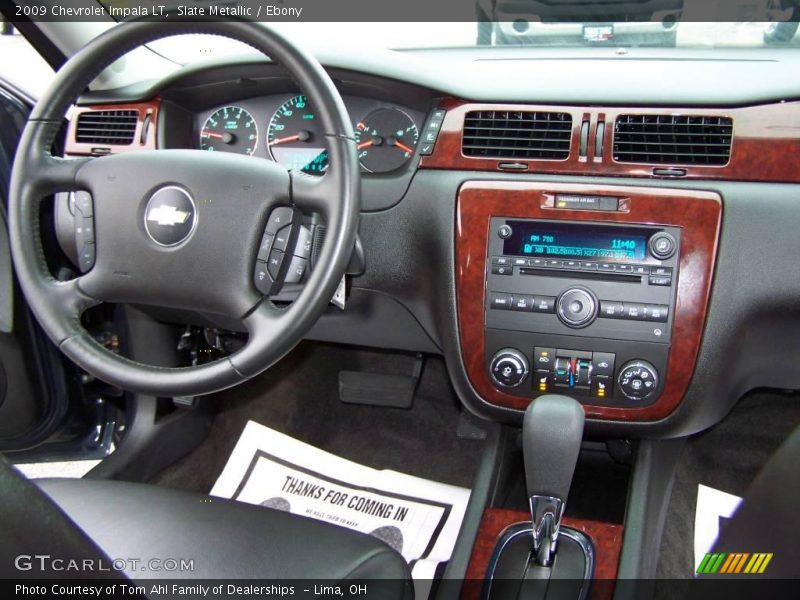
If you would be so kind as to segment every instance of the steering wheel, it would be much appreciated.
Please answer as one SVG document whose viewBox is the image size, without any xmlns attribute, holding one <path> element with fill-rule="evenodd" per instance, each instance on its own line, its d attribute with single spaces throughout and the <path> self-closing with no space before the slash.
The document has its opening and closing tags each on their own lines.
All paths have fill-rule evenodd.
<svg viewBox="0 0 800 600">
<path fill-rule="evenodd" d="M 206 394 L 225 389 L 261 373 L 292 349 L 325 310 L 343 275 L 354 245 L 360 210 L 360 172 L 353 129 L 342 100 L 330 78 L 315 59 L 269 28 L 242 21 L 199 21 L 183 22 L 136 21 L 118 25 L 92 41 L 65 64 L 30 115 L 16 154 L 9 194 L 9 227 L 14 264 L 23 293 L 42 328 L 65 355 L 95 377 L 122 388 L 152 395 L 187 396 Z M 330 157 L 330 168 L 321 178 L 286 169 L 273 162 L 249 156 L 193 150 L 162 150 L 130 152 L 93 158 L 64 159 L 52 156 L 51 147 L 69 107 L 102 70 L 132 49 L 164 37 L 191 33 L 216 34 L 246 43 L 284 67 L 315 106 Z M 185 309 L 239 319 L 249 333 L 247 345 L 228 357 L 196 367 L 167 368 L 139 363 L 110 352 L 94 340 L 79 322 L 84 310 L 101 302 L 132 303 Z M 279 308 L 257 291 L 254 282 L 257 252 L 271 211 L 280 205 L 320 214 L 327 227 L 325 242 L 305 286 L 289 308 Z M 87 191 L 93 200 L 96 252 L 95 265 L 87 272 L 69 281 L 55 281 L 46 265 L 39 232 L 40 204 L 55 192 Z M 146 216 L 149 202 L 166 194 L 171 198 L 170 204 L 182 203 L 181 218 L 192 223 L 186 238 L 174 245 L 161 244 L 148 231 Z"/>
</svg>

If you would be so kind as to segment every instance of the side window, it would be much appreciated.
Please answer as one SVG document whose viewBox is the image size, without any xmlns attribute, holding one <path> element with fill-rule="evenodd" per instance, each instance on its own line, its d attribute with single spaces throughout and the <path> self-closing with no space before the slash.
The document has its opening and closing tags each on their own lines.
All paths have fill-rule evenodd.
<svg viewBox="0 0 800 600">
<path fill-rule="evenodd" d="M 12 24 L 0 17 L 0 78 L 10 82 L 33 96 L 38 98 L 49 84 L 54 75 L 54 71 Z"/>
</svg>

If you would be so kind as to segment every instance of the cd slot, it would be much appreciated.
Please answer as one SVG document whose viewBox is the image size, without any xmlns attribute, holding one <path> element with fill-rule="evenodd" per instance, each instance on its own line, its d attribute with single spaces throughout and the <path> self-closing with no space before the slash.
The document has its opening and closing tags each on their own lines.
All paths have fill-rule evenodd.
<svg viewBox="0 0 800 600">
<path fill-rule="evenodd" d="M 642 283 L 642 276 L 637 274 L 591 271 L 580 271 L 566 270 L 547 268 L 523 267 L 518 269 L 521 275 L 532 275 L 565 278 L 577 278 L 593 280 L 613 281 L 627 283 Z"/>
</svg>

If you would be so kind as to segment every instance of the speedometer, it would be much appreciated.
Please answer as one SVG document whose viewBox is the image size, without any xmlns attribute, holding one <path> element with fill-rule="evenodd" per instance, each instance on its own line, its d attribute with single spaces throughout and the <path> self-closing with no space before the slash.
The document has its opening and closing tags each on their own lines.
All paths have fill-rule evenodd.
<svg viewBox="0 0 800 600">
<path fill-rule="evenodd" d="M 206 120 L 200 133 L 200 149 L 210 151 L 221 151 L 252 155 L 256 148 L 258 141 L 258 129 L 255 121 L 251 114 L 243 108 L 236 106 L 228 106 L 219 109 L 212 113 Z"/>
<path fill-rule="evenodd" d="M 288 100 L 277 109 L 270 121 L 267 133 L 267 146 L 270 154 L 275 161 L 289 168 L 313 174 L 323 174 L 328 168 L 328 151 L 314 111 L 310 108 L 304 95 L 298 95 Z"/>
</svg>

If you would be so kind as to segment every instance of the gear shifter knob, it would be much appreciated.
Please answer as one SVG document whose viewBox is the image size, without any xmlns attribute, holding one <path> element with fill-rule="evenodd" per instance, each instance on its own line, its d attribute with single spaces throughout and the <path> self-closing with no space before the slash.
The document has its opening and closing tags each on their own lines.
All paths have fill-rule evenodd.
<svg viewBox="0 0 800 600">
<path fill-rule="evenodd" d="M 552 394 L 539 397 L 530 404 L 524 416 L 522 435 L 522 442 L 527 492 L 529 497 L 532 518 L 535 560 L 542 566 L 550 566 L 558 537 L 558 530 L 572 480 L 580 448 L 584 425 L 584 410 L 578 402 L 570 397 Z"/>
</svg>

